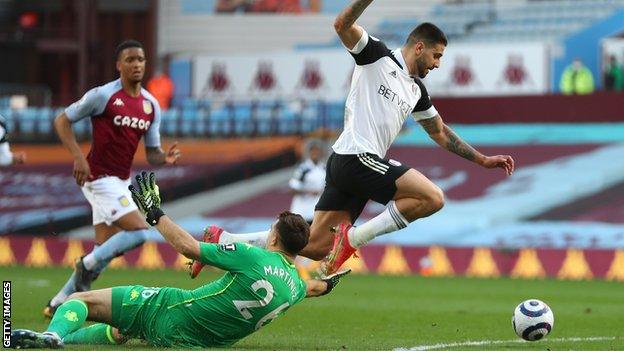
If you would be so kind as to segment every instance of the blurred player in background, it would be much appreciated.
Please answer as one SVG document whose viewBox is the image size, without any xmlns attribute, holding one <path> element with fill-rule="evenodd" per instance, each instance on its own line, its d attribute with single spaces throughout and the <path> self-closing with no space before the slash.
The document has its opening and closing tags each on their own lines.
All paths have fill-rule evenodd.
<svg viewBox="0 0 624 351">
<path fill-rule="evenodd" d="M 321 140 L 313 139 L 308 142 L 304 151 L 304 159 L 298 166 L 289 182 L 289 186 L 294 194 L 291 204 L 290 211 L 301 215 L 311 225 L 314 215 L 314 208 L 319 199 L 325 185 L 325 145 Z"/>
<path fill-rule="evenodd" d="M 9 142 L 8 134 L 7 125 L 6 121 L 2 115 L 0 115 L 0 167 L 8 166 L 15 164 L 21 164 L 25 162 L 26 156 L 25 152 L 11 152 Z"/>
<path fill-rule="evenodd" d="M 154 97 L 141 86 L 145 71 L 146 59 L 142 44 L 132 39 L 119 44 L 115 54 L 117 70 L 121 73 L 119 79 L 89 90 L 80 100 L 71 105 L 55 119 L 54 123 L 57 134 L 74 159 L 73 176 L 92 207 L 96 246 L 90 253 L 76 261 L 75 271 L 61 290 L 53 297 L 44 310 L 45 316 L 51 316 L 56 308 L 74 291 L 88 291 L 92 282 L 113 258 L 142 244 L 147 236 L 148 228 L 131 197 L 128 189 L 131 167 L 140 139 L 144 136 L 145 149 L 148 162 L 152 165 L 174 165 L 181 155 L 175 142 L 165 154 L 161 148 L 159 129 L 161 115 L 158 103 Z M 85 118 L 91 118 L 93 139 L 89 155 L 84 156 L 75 138 L 71 124 Z"/>
<path fill-rule="evenodd" d="M 444 195 L 441 189 L 418 171 L 393 160 L 384 158 L 388 149 L 400 131 L 405 120 L 411 115 L 438 145 L 485 168 L 502 168 L 508 176 L 514 171 L 514 161 L 510 155 L 485 156 L 461 139 L 443 120 L 432 104 L 422 79 L 432 70 L 439 67 L 447 42 L 446 35 L 432 23 L 421 23 L 410 33 L 403 47 L 391 50 L 378 39 L 370 36 L 356 21 L 373 0 L 355 0 L 336 17 L 334 27 L 343 44 L 354 58 L 356 65 L 346 103 L 344 129 L 335 144 L 327 163 L 326 186 L 316 207 L 309 243 L 299 254 L 315 260 L 325 259 L 323 274 L 335 272 L 359 248 L 378 236 L 405 228 L 410 222 L 436 213 L 444 206 Z M 245 241 L 257 242 L 269 232 L 237 235 L 222 231 L 204 239 L 225 243 Z M 382 213 L 356 228 L 352 226 L 370 199 L 388 206 Z M 334 228 L 335 236 L 329 229 Z"/>
<path fill-rule="evenodd" d="M 303 161 L 299 164 L 289 182 L 289 187 L 294 193 L 290 208 L 290 212 L 300 214 L 311 226 L 314 215 L 314 208 L 319 199 L 325 185 L 325 145 L 323 141 L 319 139 L 311 139 L 305 146 Z M 310 264 L 310 259 L 303 256 L 298 256 L 295 262 L 298 270 L 302 277 L 309 277 L 308 269 Z"/>
<path fill-rule="evenodd" d="M 303 280 L 298 276 L 293 264 L 294 257 L 308 242 L 310 228 L 301 216 L 288 212 L 281 213 L 272 227 L 268 240 L 267 250 L 244 243 L 219 245 L 200 243 L 166 216 L 159 207 L 161 202 L 153 172 L 149 176 L 145 172 L 137 178 L 139 189 L 131 188 L 133 198 L 147 219 L 180 254 L 227 271 L 220 279 L 192 290 L 164 287 L 122 286 L 74 294 L 58 308 L 45 333 L 39 333 L 28 330 L 16 330 L 11 334 L 12 348 L 58 348 L 66 344 L 120 344 L 131 338 L 142 339 L 155 346 L 192 348 L 197 347 L 222 347 L 231 345 L 268 324 L 306 297 L 322 296 L 330 292 L 349 270 L 321 280 Z M 86 320 L 101 322 L 81 329 Z"/>
</svg>

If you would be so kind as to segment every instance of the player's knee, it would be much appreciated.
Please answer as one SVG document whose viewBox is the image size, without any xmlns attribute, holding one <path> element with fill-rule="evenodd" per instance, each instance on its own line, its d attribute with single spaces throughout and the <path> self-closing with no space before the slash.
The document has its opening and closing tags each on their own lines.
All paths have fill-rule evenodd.
<svg viewBox="0 0 624 351">
<path fill-rule="evenodd" d="M 429 194 L 428 204 L 429 203 L 432 212 L 436 212 L 443 208 L 443 207 L 445 203 L 444 194 L 442 190 L 438 187 L 434 187 L 436 188 Z"/>
<path fill-rule="evenodd" d="M 88 297 L 88 292 L 75 292 L 71 294 L 70 294 L 66 300 L 66 301 L 73 300 L 78 300 L 87 303 Z"/>
<path fill-rule="evenodd" d="M 93 308 L 94 306 L 98 304 L 98 299 L 96 293 L 95 295 L 93 291 L 86 291 L 82 292 L 75 292 L 70 295 L 69 296 L 66 301 L 74 299 L 74 300 L 78 300 L 81 301 L 87 305 L 89 309 Z"/>
</svg>

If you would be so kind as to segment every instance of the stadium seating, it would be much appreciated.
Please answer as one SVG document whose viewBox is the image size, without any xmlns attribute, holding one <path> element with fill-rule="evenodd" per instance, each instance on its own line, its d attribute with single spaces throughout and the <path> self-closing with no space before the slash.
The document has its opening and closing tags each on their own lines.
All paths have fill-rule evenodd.
<svg viewBox="0 0 624 351">
<path fill-rule="evenodd" d="M 555 40 L 575 32 L 602 18 L 606 17 L 624 5 L 624 1 L 618 0 L 611 1 L 605 0 L 599 0 L 595 1 L 585 0 L 572 1 L 568 0 L 555 0 L 551 1 L 529 1 L 514 5 L 508 5 L 496 8 L 485 21 L 475 22 L 473 26 L 466 28 L 465 35 L 456 37 L 461 41 L 477 42 L 490 41 L 505 41 L 532 40 L 536 38 L 543 40 Z M 475 3 L 473 6 L 478 7 Z"/>
<path fill-rule="evenodd" d="M 433 3 L 429 11 L 416 14 L 406 9 L 402 12 L 389 14 L 382 18 L 371 32 L 393 46 L 402 45 L 406 36 L 418 22 L 429 21 L 433 22 L 445 31 L 450 40 L 472 42 L 523 40 L 529 40 L 537 38 L 541 40 L 554 40 L 577 31 L 610 14 L 615 10 L 624 6 L 624 0 L 581 0 L 575 1 L 567 0 L 496 2 L 475 0 L 467 2 L 453 3 Z M 330 43 L 315 47 L 340 47 L 339 39 L 332 39 Z M 316 46 L 308 44 L 302 47 L 310 48 Z"/>
<path fill-rule="evenodd" d="M 392 45 L 402 45 L 406 35 L 418 21 L 432 21 L 439 25 L 453 42 L 513 41 L 539 38 L 543 40 L 557 40 L 608 16 L 624 5 L 624 0 L 572 0 L 491 2 L 483 0 L 460 2 L 426 1 L 414 7 L 411 0 L 394 0 L 372 4 L 370 17 L 379 25 L 371 27 L 371 33 L 380 37 Z M 257 101 L 212 101 L 187 98 L 171 109 L 163 112 L 161 130 L 164 135 L 197 137 L 202 136 L 240 136 L 304 134 L 319 128 L 340 129 L 342 125 L 344 102 L 283 100 Z M 28 108 L 20 110 L 10 110 L 5 98 L 2 102 L 0 111 L 8 120 L 9 128 L 16 137 L 35 135 L 53 139 L 52 121 L 61 109 L 41 108 Z M 296 21 L 298 27 L 291 27 L 288 34 L 307 42 L 317 42 L 313 47 L 340 47 L 339 40 L 333 36 L 327 44 L 318 45 L 321 35 L 312 37 L 308 34 L 317 32 L 308 28 L 330 20 L 337 7 L 337 2 L 323 10 L 322 14 L 302 17 Z M 166 5 L 163 10 L 168 14 L 172 26 L 186 18 L 185 32 L 207 33 L 200 28 L 205 21 L 182 10 L 174 3 Z M 90 122 L 84 119 L 73 126 L 80 139 L 90 135 Z M 267 26 L 267 19 L 253 16 L 244 16 L 245 25 L 261 24 Z M 228 17 L 226 25 L 219 31 L 230 31 L 237 20 Z M 197 1 L 186 1 L 184 6 L 199 6 Z M 268 24 L 281 27 L 281 20 L 272 21 Z M 268 29 L 256 34 L 270 36 Z M 262 45 L 272 46 L 266 40 L 262 40 Z M 229 51 L 226 46 L 216 51 Z M 231 35 L 241 35 L 235 31 Z M 301 36 L 304 31 L 309 36 Z M 216 15 L 215 21 L 221 21 Z"/>
<path fill-rule="evenodd" d="M 211 136 L 226 137 L 285 135 L 299 135 L 311 132 L 320 128 L 340 129 L 342 126 L 344 102 L 306 101 L 283 101 L 279 100 L 214 102 L 209 100 L 185 99 L 180 107 L 174 107 L 162 112 L 161 123 L 161 134 L 166 136 L 197 137 Z M 0 112 L 6 119 L 13 138 L 17 140 L 29 137 L 45 140 L 55 139 L 53 128 L 53 119 L 61 112 L 63 108 L 28 108 L 21 110 L 13 110 L 4 107 Z M 91 132 L 90 121 L 86 119 L 77 122 L 72 126 L 79 139 L 88 138 Z"/>
</svg>

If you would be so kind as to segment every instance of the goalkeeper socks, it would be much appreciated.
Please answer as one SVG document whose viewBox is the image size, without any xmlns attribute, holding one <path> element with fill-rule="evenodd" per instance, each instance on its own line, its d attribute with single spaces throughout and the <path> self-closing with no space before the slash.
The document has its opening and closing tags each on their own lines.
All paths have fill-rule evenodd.
<svg viewBox="0 0 624 351">
<path fill-rule="evenodd" d="M 57 294 L 51 299 L 50 304 L 51 307 L 56 307 L 63 303 L 68 297 L 70 295 L 75 292 L 76 275 L 75 272 L 72 272 L 71 276 L 65 284 Z M 97 243 L 92 250 L 96 250 L 99 246 Z"/>
<path fill-rule="evenodd" d="M 67 335 L 62 339 L 65 344 L 81 344 L 104 345 L 116 345 L 117 343 L 113 337 L 112 331 L 112 327 L 109 325 L 101 323 L 97 323 L 87 327 L 82 328 L 74 332 Z"/>
<path fill-rule="evenodd" d="M 85 323 L 88 313 L 88 307 L 83 301 L 75 299 L 67 301 L 58 307 L 46 331 L 54 333 L 62 339 L 67 335 L 79 329 Z"/>
<path fill-rule="evenodd" d="M 244 243 L 248 243 L 252 245 L 264 248 L 268 247 L 267 246 L 267 242 L 270 231 L 254 232 L 255 233 L 237 234 L 230 233 L 223 231 L 220 236 L 219 241 L 220 244 L 224 244 L 237 243 L 241 242 Z"/>
<path fill-rule="evenodd" d="M 83 258 L 83 263 L 86 269 L 90 271 L 101 271 L 114 258 L 143 244 L 147 237 L 148 229 L 139 229 L 141 230 L 129 231 L 123 231 L 115 234 L 98 247 L 93 249 L 90 253 Z"/>
<path fill-rule="evenodd" d="M 349 241 L 352 247 L 357 248 L 363 246 L 375 237 L 405 228 L 410 223 L 405 218 L 398 210 L 394 201 L 391 201 L 382 213 L 360 226 L 350 228 L 348 235 Z"/>
</svg>

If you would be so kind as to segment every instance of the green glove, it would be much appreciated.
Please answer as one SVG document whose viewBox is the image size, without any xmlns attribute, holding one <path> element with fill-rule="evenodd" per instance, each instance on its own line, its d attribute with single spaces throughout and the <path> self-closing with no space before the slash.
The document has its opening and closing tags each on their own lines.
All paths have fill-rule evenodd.
<svg viewBox="0 0 624 351">
<path fill-rule="evenodd" d="M 351 269 L 347 269 L 333 274 L 326 277 L 327 278 L 321 279 L 321 280 L 327 283 L 327 290 L 319 296 L 327 295 L 326 294 L 330 293 L 335 286 L 340 282 L 340 279 L 351 272 Z"/>
<path fill-rule="evenodd" d="M 140 211 L 142 213 L 146 216 L 146 220 L 150 225 L 155 226 L 164 214 L 160 208 L 161 202 L 158 185 L 156 185 L 154 172 L 150 172 L 149 175 L 144 170 L 140 174 L 135 177 L 138 185 L 138 189 L 131 185 L 127 188 L 130 190 L 133 199 Z"/>
</svg>

